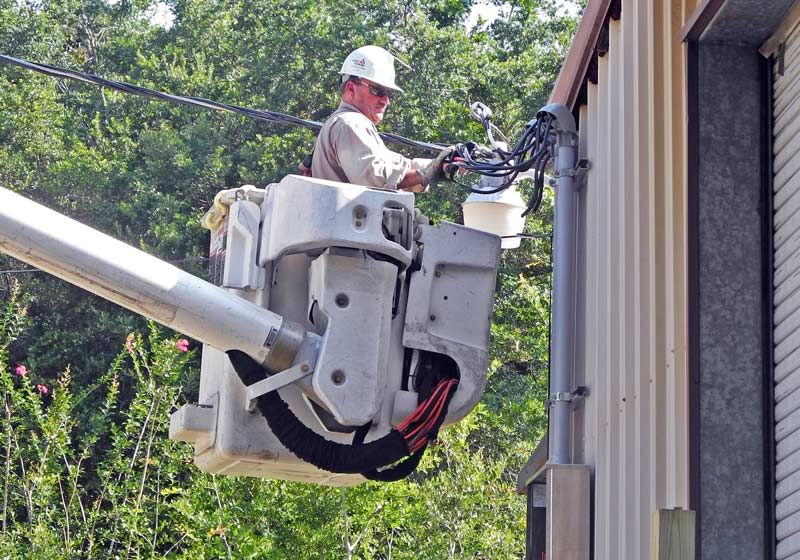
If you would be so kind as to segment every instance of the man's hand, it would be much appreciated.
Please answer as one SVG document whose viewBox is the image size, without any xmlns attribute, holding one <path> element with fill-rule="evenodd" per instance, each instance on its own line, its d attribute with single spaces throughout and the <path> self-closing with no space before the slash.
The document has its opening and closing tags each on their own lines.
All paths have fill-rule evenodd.
<svg viewBox="0 0 800 560">
<path fill-rule="evenodd" d="M 450 157 L 454 150 L 454 146 L 450 146 L 441 151 L 425 168 L 421 170 L 421 174 L 424 178 L 426 187 L 434 186 L 443 178 L 445 161 Z"/>
<path fill-rule="evenodd" d="M 305 156 L 302 162 L 298 165 L 298 169 L 301 175 L 307 177 L 311 177 L 311 167 L 312 163 L 313 151 L 311 153 Z"/>
</svg>

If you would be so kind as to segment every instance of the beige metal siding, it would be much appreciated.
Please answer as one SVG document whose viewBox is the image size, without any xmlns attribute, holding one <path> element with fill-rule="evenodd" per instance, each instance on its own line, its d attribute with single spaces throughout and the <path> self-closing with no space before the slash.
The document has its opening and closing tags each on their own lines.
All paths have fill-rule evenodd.
<svg viewBox="0 0 800 560">
<path fill-rule="evenodd" d="M 800 220 L 800 121 L 800 29 L 795 29 L 786 40 L 784 74 L 780 75 L 776 66 L 773 92 L 774 132 L 774 322 L 775 363 L 776 479 L 777 559 L 800 558 Z"/>
<path fill-rule="evenodd" d="M 650 515 L 658 508 L 688 507 L 686 316 L 686 202 L 684 56 L 678 33 L 695 2 L 622 2 L 622 20 L 609 22 L 609 52 L 598 60 L 598 84 L 588 84 L 586 105 L 579 107 L 582 153 L 593 163 L 581 196 L 581 237 L 578 324 L 577 377 L 593 391 L 579 417 L 576 459 L 594 467 L 595 483 L 594 539 L 597 560 L 640 560 L 649 557 Z"/>
</svg>

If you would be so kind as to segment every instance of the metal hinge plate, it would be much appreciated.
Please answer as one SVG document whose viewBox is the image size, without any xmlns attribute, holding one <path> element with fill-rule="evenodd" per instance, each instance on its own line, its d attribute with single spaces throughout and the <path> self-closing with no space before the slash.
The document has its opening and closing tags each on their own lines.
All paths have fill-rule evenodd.
<svg viewBox="0 0 800 560">
<path fill-rule="evenodd" d="M 270 376 L 254 384 L 247 386 L 246 390 L 246 394 L 248 405 L 248 410 L 255 410 L 255 400 L 259 397 L 267 393 L 281 388 L 297 381 L 313 373 L 314 368 L 307 362 L 301 362 L 285 370 Z"/>
</svg>

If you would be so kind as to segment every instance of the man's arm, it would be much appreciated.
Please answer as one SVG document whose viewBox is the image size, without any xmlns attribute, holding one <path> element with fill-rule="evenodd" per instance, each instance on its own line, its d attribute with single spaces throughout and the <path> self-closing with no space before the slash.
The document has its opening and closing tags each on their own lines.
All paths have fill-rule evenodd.
<svg viewBox="0 0 800 560">
<path fill-rule="evenodd" d="M 435 159 L 416 159 L 412 160 L 412 169 L 409 170 L 398 185 L 398 189 L 414 192 L 423 192 L 427 191 L 430 185 L 434 185 L 443 177 L 445 161 L 453 154 L 453 147 L 447 147 L 439 153 Z"/>
<path fill-rule="evenodd" d="M 338 161 L 348 179 L 352 183 L 367 186 L 397 188 L 412 187 L 415 180 L 412 176 L 408 182 L 401 186 L 412 167 L 410 159 L 389 150 L 384 146 L 377 134 L 359 123 L 348 123 L 340 121 L 334 124 L 334 141 Z M 422 182 L 416 177 L 416 183 Z"/>
<path fill-rule="evenodd" d="M 409 170 L 397 186 L 398 190 L 404 190 L 412 192 L 424 192 L 426 189 L 424 178 L 420 172 L 416 170 Z"/>
</svg>

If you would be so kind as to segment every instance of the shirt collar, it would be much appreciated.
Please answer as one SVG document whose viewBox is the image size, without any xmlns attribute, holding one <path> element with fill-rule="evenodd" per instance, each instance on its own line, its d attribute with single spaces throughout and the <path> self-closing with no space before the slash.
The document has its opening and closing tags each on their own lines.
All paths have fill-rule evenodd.
<svg viewBox="0 0 800 560">
<path fill-rule="evenodd" d="M 335 112 L 356 112 L 365 116 L 357 107 L 345 101 L 341 101 L 340 104 Z"/>
</svg>

